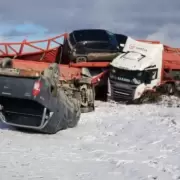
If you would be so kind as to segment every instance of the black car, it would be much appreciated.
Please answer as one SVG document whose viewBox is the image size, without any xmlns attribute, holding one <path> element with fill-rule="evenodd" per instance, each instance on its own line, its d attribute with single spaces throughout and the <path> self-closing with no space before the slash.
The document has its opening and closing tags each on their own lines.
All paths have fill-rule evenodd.
<svg viewBox="0 0 180 180">
<path fill-rule="evenodd" d="M 64 46 L 64 54 L 67 55 L 71 62 L 81 62 L 100 61 L 110 61 L 113 59 L 122 52 L 123 46 L 126 42 L 127 38 L 127 36 L 119 34 L 114 34 L 109 31 L 101 29 L 86 29 L 82 30 L 76 30 L 71 32 L 66 40 L 65 39 Z"/>
<path fill-rule="evenodd" d="M 19 74 L 21 71 L 17 69 L 0 68 L 0 121 L 5 124 L 20 128 L 26 129 L 30 129 L 44 133 L 49 134 L 54 134 L 60 130 L 68 128 L 72 128 L 76 126 L 80 118 L 81 113 L 80 104 L 78 100 L 67 96 L 62 88 L 57 88 L 55 81 L 55 78 L 52 78 L 55 71 L 59 74 L 57 64 L 51 64 L 44 72 L 42 76 L 36 78 L 35 76 L 31 77 L 20 76 Z M 57 82 L 59 76 L 57 76 Z"/>
</svg>

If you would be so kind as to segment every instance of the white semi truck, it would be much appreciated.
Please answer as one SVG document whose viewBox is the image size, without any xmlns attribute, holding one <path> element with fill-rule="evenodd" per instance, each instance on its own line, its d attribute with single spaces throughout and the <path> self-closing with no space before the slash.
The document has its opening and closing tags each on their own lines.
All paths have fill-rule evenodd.
<svg viewBox="0 0 180 180">
<path fill-rule="evenodd" d="M 157 90 L 157 88 L 163 87 L 165 89 L 169 91 L 169 93 L 173 93 L 175 80 L 172 78 L 167 79 L 165 76 L 164 71 L 171 72 L 175 69 L 180 73 L 180 63 L 177 66 L 177 62 L 180 62 L 180 58 L 180 56 L 177 56 L 177 53 L 169 52 L 164 49 L 164 45 L 159 43 L 155 44 L 144 42 L 137 41 L 129 37 L 124 47 L 123 52 L 110 63 L 110 67 L 108 88 L 109 92 L 108 96 L 113 100 L 117 101 L 134 102 L 138 102 L 146 92 L 153 92 Z M 173 65 L 174 61 L 176 65 Z"/>
</svg>

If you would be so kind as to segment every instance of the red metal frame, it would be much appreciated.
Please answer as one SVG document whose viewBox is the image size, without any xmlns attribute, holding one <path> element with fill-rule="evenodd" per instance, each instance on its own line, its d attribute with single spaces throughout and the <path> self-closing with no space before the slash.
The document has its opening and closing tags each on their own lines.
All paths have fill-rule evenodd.
<svg viewBox="0 0 180 180">
<path fill-rule="evenodd" d="M 29 61 L 27 61 L 16 59 L 17 60 L 13 61 L 13 68 L 17 68 L 27 70 L 25 69 L 30 70 L 32 70 L 41 72 L 45 69 L 48 68 L 49 64 L 50 63 L 42 62 L 36 62 L 28 60 Z M 71 67 L 69 65 L 65 65 L 59 64 L 60 76 L 60 80 L 70 80 L 75 79 L 73 78 L 80 79 L 81 77 L 81 68 Z"/>
<path fill-rule="evenodd" d="M 180 55 L 180 48 L 175 48 L 165 45 L 164 46 L 164 50 L 169 53 L 176 53 L 176 55 Z"/>
<path fill-rule="evenodd" d="M 180 48 L 173 48 L 169 46 L 164 45 L 164 50 L 162 56 L 163 54 L 162 58 L 163 58 L 162 64 L 161 79 L 161 84 L 163 84 L 167 82 L 165 81 L 164 80 L 164 74 L 165 74 L 164 70 L 167 69 L 180 69 Z"/>
<path fill-rule="evenodd" d="M 101 67 L 99 68 L 108 67 L 110 63 L 111 62 L 81 62 L 77 63 L 70 63 L 69 66 L 74 67 L 80 67 L 78 68 L 87 67 Z"/>
<path fill-rule="evenodd" d="M 21 42 L 14 43 L 12 42 L 0 43 L 0 57 L 12 57 L 22 59 L 29 59 L 37 61 L 51 62 L 55 61 L 56 56 L 58 52 L 59 47 L 62 47 L 62 44 L 58 42 L 57 41 L 58 38 L 65 38 L 67 37 L 67 33 L 65 33 L 52 38 L 50 38 L 45 40 L 33 41 L 29 41 L 25 40 Z M 35 44 L 39 44 L 41 43 L 47 43 L 47 46 L 44 48 L 40 47 L 37 45 Z M 25 52 L 28 50 L 25 48 L 33 48 L 34 50 L 33 52 L 29 51 L 30 52 Z M 53 48 L 50 47 L 51 43 L 57 44 L 58 45 Z M 16 49 L 12 46 L 18 46 L 18 49 Z"/>
<path fill-rule="evenodd" d="M 160 41 L 156 41 L 148 40 L 137 40 L 137 41 L 150 43 L 155 44 L 160 44 Z"/>
<path fill-rule="evenodd" d="M 11 57 L 16 59 L 27 60 L 28 62 L 32 61 L 52 63 L 56 60 L 57 53 L 58 53 L 62 50 L 58 48 L 63 48 L 63 44 L 62 44 L 58 42 L 57 41 L 58 38 L 62 38 L 66 39 L 68 37 L 68 33 L 65 33 L 60 35 L 45 40 L 31 41 L 23 40 L 25 41 L 13 43 L 13 42 L 0 43 L 0 58 L 5 57 Z M 78 68 L 87 67 L 93 67 L 100 68 L 107 67 L 109 66 L 109 62 L 80 62 L 78 63 L 70 63 L 69 66 L 72 67 Z M 175 53 L 178 54 L 180 53 L 180 49 L 178 48 L 173 48 L 164 45 L 164 51 L 167 52 L 165 56 L 165 59 L 171 59 L 172 54 L 173 52 L 173 59 Z M 160 42 L 161 41 L 142 40 L 138 40 L 136 41 L 151 43 L 155 44 L 159 44 Z M 45 48 L 39 47 L 35 44 L 39 44 L 40 43 L 47 43 L 47 45 Z M 29 47 L 34 49 L 34 51 L 32 52 L 25 52 L 26 47 Z M 52 42 L 56 44 L 57 44 L 57 46 L 53 48 L 49 47 Z M 14 46 L 19 46 L 18 50 L 13 47 Z"/>
</svg>

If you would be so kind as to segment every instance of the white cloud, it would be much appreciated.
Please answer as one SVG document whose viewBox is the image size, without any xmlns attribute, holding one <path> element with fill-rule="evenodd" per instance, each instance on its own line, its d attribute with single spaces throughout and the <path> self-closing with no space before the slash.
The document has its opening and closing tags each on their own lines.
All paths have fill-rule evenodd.
<svg viewBox="0 0 180 180">
<path fill-rule="evenodd" d="M 180 25 L 172 24 L 167 24 L 163 26 L 158 29 L 157 30 L 157 31 L 153 33 L 148 35 L 146 39 L 151 40 L 158 40 L 167 45 L 169 45 L 175 47 L 180 47 Z"/>
<path fill-rule="evenodd" d="M 180 26 L 180 22 L 179 20 L 180 14 L 179 10 L 180 4 L 180 0 L 175 0 L 171 1 L 167 0 L 128 0 L 124 1 L 120 0 L 93 0 L 89 1 L 79 0 L 68 0 L 64 1 L 60 0 L 50 0 L 52 1 L 37 0 L 35 4 L 30 1 L 20 0 L 16 0 L 16 3 L 12 3 L 12 0 L 7 0 L 5 1 L 0 1 L 0 18 L 1 22 L 0 35 L 15 36 L 24 36 L 23 32 L 17 33 L 16 26 L 28 22 L 38 26 L 38 28 L 34 27 L 33 33 L 36 34 L 43 31 L 39 27 L 43 29 L 47 29 L 49 33 L 54 33 L 59 34 L 65 31 L 70 31 L 75 29 L 88 28 L 104 28 L 114 32 L 129 35 L 135 38 L 144 39 L 148 36 L 148 38 L 159 39 L 164 42 L 178 47 L 178 41 L 176 40 L 179 35 L 179 30 L 177 26 Z M 176 37 L 171 35 L 176 34 Z M 173 28 L 170 26 L 173 25 Z"/>
</svg>

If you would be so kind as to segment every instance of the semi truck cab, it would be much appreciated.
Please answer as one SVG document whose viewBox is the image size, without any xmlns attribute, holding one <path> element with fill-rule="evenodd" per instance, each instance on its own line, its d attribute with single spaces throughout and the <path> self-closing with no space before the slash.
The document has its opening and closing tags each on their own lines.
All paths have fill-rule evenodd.
<svg viewBox="0 0 180 180">
<path fill-rule="evenodd" d="M 123 49 L 123 53 L 116 57 L 110 64 L 109 81 L 108 86 L 109 84 L 109 93 L 110 99 L 117 101 L 133 101 L 140 98 L 146 90 L 151 90 L 161 82 L 162 69 L 163 63 L 163 44 L 152 44 L 145 42 L 140 42 L 135 40 L 130 37 L 128 37 L 127 41 Z"/>
</svg>

